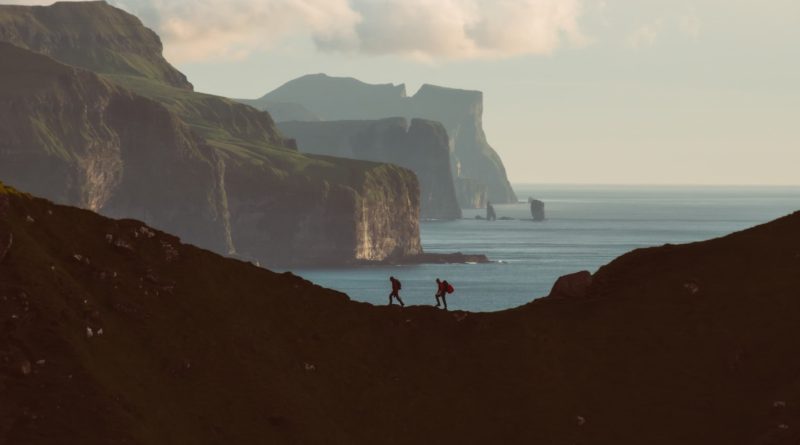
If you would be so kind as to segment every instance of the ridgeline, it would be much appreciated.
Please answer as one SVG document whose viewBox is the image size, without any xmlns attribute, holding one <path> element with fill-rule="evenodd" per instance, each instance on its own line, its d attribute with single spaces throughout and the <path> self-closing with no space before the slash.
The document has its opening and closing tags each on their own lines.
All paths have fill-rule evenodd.
<svg viewBox="0 0 800 445">
<path fill-rule="evenodd" d="M 252 443 L 398 443 L 771 444 L 797 444 L 800 432 L 800 213 L 752 229 L 707 242 L 636 250 L 598 270 L 586 297 L 540 299 L 520 308 L 494 313 L 443 312 L 430 307 L 378 307 L 351 301 L 343 294 L 316 286 L 289 273 L 279 274 L 181 243 L 177 238 L 133 220 L 111 220 L 86 210 L 61 206 L 0 186 L 0 408 L 0 444 Z"/>
</svg>

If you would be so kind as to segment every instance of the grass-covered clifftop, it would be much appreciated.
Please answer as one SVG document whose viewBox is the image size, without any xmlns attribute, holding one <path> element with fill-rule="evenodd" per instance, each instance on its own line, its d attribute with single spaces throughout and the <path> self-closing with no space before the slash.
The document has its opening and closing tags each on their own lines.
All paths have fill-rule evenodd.
<svg viewBox="0 0 800 445">
<path fill-rule="evenodd" d="M 600 269 L 586 298 L 547 298 L 513 310 L 483 314 L 441 311 L 430 307 L 390 308 L 358 303 L 289 274 L 278 274 L 189 246 L 133 220 L 112 221 L 87 211 L 55 205 L 0 187 L 0 243 L 12 232 L 13 242 L 0 262 L 0 397 L 0 442 L 7 444 L 106 443 L 473 443 L 710 444 L 795 444 L 799 438 L 795 425 L 800 424 L 800 360 L 796 353 L 800 344 L 800 214 L 709 242 L 635 250 Z"/>
<path fill-rule="evenodd" d="M 46 7 L 0 6 L 0 36 L 2 59 L 15 62 L 0 67 L 0 138 L 0 178 L 62 203 L 87 207 L 111 216 L 139 218 L 218 252 L 239 255 L 273 265 L 320 264 L 346 264 L 420 253 L 418 217 L 419 187 L 413 173 L 398 167 L 302 154 L 280 134 L 269 114 L 227 99 L 192 91 L 190 85 L 177 81 L 176 72 L 162 57 L 159 39 L 136 18 L 103 2 L 68 2 Z M 123 65 L 134 55 L 139 62 Z"/>
<path fill-rule="evenodd" d="M 49 6 L 25 6 L 3 5 L 0 9 L 0 39 L 31 50 L 51 56 L 65 63 L 86 68 L 99 73 L 145 77 L 184 89 L 191 90 L 192 86 L 183 74 L 170 65 L 162 56 L 162 43 L 155 33 L 142 25 L 138 18 L 109 5 L 104 0 L 83 2 L 57 2 Z"/>
</svg>

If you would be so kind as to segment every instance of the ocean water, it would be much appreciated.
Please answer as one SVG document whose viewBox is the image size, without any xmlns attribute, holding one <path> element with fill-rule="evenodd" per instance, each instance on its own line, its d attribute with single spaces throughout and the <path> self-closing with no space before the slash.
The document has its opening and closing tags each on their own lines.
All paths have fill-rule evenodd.
<svg viewBox="0 0 800 445">
<path fill-rule="evenodd" d="M 473 219 L 478 214 L 485 214 L 484 210 L 465 210 L 463 220 L 444 222 L 425 222 L 420 226 L 424 249 L 429 252 L 484 253 L 494 262 L 487 264 L 431 265 L 350 268 L 344 269 L 301 269 L 294 272 L 318 284 L 347 293 L 352 299 L 377 304 L 388 304 L 389 276 L 393 275 L 403 282 L 401 296 L 407 305 L 434 304 L 435 278 L 448 279 L 457 290 L 447 298 L 450 310 L 496 311 L 519 306 L 547 294 L 558 276 L 582 270 L 594 271 L 618 256 L 635 248 L 707 240 L 770 221 L 800 209 L 800 187 L 678 187 L 515 185 L 521 203 L 495 206 L 498 217 L 508 216 L 519 220 L 490 222 Z M 531 216 L 526 199 L 530 196 L 544 200 L 548 220 L 543 222 L 523 221 Z"/>
</svg>

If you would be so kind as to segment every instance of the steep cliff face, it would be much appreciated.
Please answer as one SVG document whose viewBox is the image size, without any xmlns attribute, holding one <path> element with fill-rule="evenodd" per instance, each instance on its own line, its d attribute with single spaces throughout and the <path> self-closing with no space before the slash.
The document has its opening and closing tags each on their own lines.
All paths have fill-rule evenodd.
<svg viewBox="0 0 800 445">
<path fill-rule="evenodd" d="M 452 140 L 456 162 L 456 176 L 473 179 L 485 184 L 487 188 L 487 199 L 496 203 L 517 203 L 517 198 L 508 180 L 503 162 L 495 150 L 489 145 L 483 127 L 482 119 L 483 113 L 483 96 L 482 92 L 452 89 L 429 85 L 423 85 L 411 99 L 415 113 L 422 117 L 439 120 L 445 125 Z"/>
<path fill-rule="evenodd" d="M 147 54 L 149 61 L 161 61 L 160 46 L 146 40 L 152 34 L 130 15 L 100 2 L 60 4 L 46 8 L 0 6 L 0 16 L 9 30 L 3 35 L 26 48 L 41 48 L 54 58 L 89 69 L 97 69 L 102 75 L 60 64 L 49 57 L 4 43 L 2 59 L 15 62 L 0 66 L 2 122 L 0 126 L 0 174 L 9 182 L 61 202 L 83 206 L 114 216 L 139 218 L 162 229 L 171 230 L 193 243 L 223 253 L 244 255 L 269 265 L 341 264 L 364 260 L 383 260 L 398 255 L 420 253 L 418 222 L 404 215 L 418 215 L 417 202 L 418 185 L 412 173 L 395 166 L 382 171 L 379 165 L 340 159 L 323 159 L 298 153 L 292 142 L 283 137 L 268 114 L 227 99 L 194 92 L 162 71 L 142 70 L 135 73 L 117 70 L 114 57 L 128 58 L 119 45 L 129 40 L 144 39 L 144 43 L 127 42 Z M 387 223 L 381 196 L 397 207 L 399 217 Z M 75 46 L 53 44 L 61 36 L 81 35 Z M 91 40 L 86 53 L 80 53 L 83 36 Z M 376 222 L 362 220 L 363 213 L 376 217 Z M 314 247 L 299 249 L 302 242 Z M 51 19 L 58 23 L 49 29 Z"/>
<path fill-rule="evenodd" d="M 278 124 L 282 133 L 297 140 L 299 149 L 304 152 L 395 164 L 412 170 L 419 180 L 421 193 L 421 205 L 420 216 L 424 219 L 457 219 L 461 217 L 461 209 L 458 203 L 453 183 L 447 134 L 442 125 L 436 122 L 419 119 L 408 120 L 403 117 L 371 121 L 282 122 Z"/>
<path fill-rule="evenodd" d="M 460 177 L 455 177 L 454 184 L 459 204 L 464 208 L 469 208 L 478 209 L 486 207 L 487 199 L 487 186 L 484 184 L 472 179 Z"/>
<path fill-rule="evenodd" d="M 301 167 L 280 166 L 276 169 L 266 169 L 240 158 L 230 157 L 226 162 L 228 170 L 225 181 L 234 243 L 242 257 L 256 258 L 266 265 L 340 265 L 363 261 L 380 261 L 423 252 L 419 240 L 419 186 L 412 172 L 395 166 L 354 161 L 346 163 L 334 158 L 317 158 Z M 282 173 L 283 167 L 292 173 L 287 176 Z M 264 192 L 278 189 L 283 193 Z"/>
<path fill-rule="evenodd" d="M 0 391 L 0 443 L 6 445 L 84 444 L 316 444 L 503 443 L 797 445 L 800 435 L 793 426 L 800 423 L 800 273 L 800 213 L 740 233 L 707 242 L 636 250 L 600 269 L 591 281 L 585 272 L 552 296 L 519 308 L 493 313 L 446 312 L 430 307 L 379 307 L 351 301 L 343 294 L 317 286 L 289 273 L 279 274 L 180 243 L 178 239 L 132 220 L 110 220 L 88 211 L 55 205 L 0 186 Z"/>
<path fill-rule="evenodd" d="M 158 103 L 132 94 L 101 79 L 93 73 L 60 64 L 43 56 L 0 41 L 0 59 L 14 62 L 0 68 L 0 174 L 9 183 L 61 202 L 88 208 L 109 215 L 139 218 L 157 226 L 180 233 L 189 241 L 222 252 L 231 251 L 217 168 L 218 160 L 214 151 L 193 135 L 179 119 Z"/>
<path fill-rule="evenodd" d="M 470 179 L 487 187 L 488 199 L 497 203 L 518 202 L 510 185 L 501 159 L 487 141 L 482 122 L 483 102 L 482 92 L 452 89 L 425 84 L 413 97 L 407 97 L 404 85 L 371 85 L 349 78 L 336 78 L 319 74 L 305 76 L 291 81 L 255 101 L 249 101 L 253 105 L 265 107 L 269 102 L 287 102 L 301 105 L 323 120 L 341 120 L 386 118 L 397 116 L 429 119 L 443 124 L 450 138 L 454 177 Z M 471 189 L 455 185 L 460 192 L 459 201 L 463 207 L 474 207 L 474 203 L 482 199 L 478 196 L 468 194 Z"/>
<path fill-rule="evenodd" d="M 170 65 L 162 56 L 162 43 L 155 33 L 142 25 L 139 19 L 107 4 L 103 1 L 86 2 L 59 2 L 47 7 L 7 6 L 0 7 L 0 41 L 7 41 L 36 52 L 48 55 L 67 64 L 86 68 L 98 73 L 152 78 L 173 86 L 191 90 L 192 86 L 183 74 Z"/>
</svg>

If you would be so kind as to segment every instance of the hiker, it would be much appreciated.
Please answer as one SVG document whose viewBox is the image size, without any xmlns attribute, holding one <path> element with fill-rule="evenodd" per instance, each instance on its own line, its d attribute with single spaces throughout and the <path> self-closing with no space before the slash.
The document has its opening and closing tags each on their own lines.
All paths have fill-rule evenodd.
<svg viewBox="0 0 800 445">
<path fill-rule="evenodd" d="M 402 287 L 401 282 L 393 276 L 390 276 L 390 283 L 391 281 L 392 290 L 389 296 L 389 305 L 393 305 L 393 297 L 397 299 L 401 306 L 404 307 L 404 304 L 402 300 L 399 295 L 399 291 Z"/>
<path fill-rule="evenodd" d="M 446 280 L 440 282 L 437 278 L 437 282 L 439 285 L 439 290 L 437 294 L 437 303 L 436 307 L 439 307 L 439 298 L 441 298 L 443 305 L 444 310 L 448 310 L 447 305 L 446 298 L 446 294 L 453 293 L 455 288 Z"/>
<path fill-rule="evenodd" d="M 437 288 L 437 290 L 435 294 L 436 302 L 436 307 L 440 307 L 441 304 L 440 299 L 443 299 L 446 292 L 446 288 L 444 287 L 444 283 L 438 278 L 436 278 Z M 446 307 L 446 300 L 445 302 L 445 309 Z"/>
</svg>

